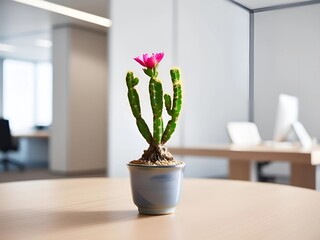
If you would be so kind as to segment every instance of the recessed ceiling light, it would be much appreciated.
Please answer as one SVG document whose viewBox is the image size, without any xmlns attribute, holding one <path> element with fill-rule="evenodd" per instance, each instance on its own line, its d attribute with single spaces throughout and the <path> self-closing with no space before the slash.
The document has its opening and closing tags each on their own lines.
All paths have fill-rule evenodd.
<svg viewBox="0 0 320 240">
<path fill-rule="evenodd" d="M 43 39 L 38 39 L 35 41 L 35 45 L 41 47 L 47 48 L 51 48 L 52 46 L 52 41 Z"/>
<path fill-rule="evenodd" d="M 13 0 L 13 1 L 21 3 L 39 8 L 53 12 L 61 14 L 67 16 L 85 21 L 99 25 L 106 27 L 111 27 L 112 23 L 113 22 L 109 19 L 92 14 L 74 9 L 42 0 Z"/>
<path fill-rule="evenodd" d="M 15 49 L 15 47 L 11 45 L 5 44 L 0 43 L 0 51 L 5 52 L 13 52 Z"/>
</svg>

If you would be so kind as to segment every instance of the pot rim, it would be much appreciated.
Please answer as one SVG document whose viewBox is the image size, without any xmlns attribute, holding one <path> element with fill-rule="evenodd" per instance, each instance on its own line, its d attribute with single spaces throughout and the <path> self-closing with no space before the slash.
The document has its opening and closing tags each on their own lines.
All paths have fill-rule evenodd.
<svg viewBox="0 0 320 240">
<path fill-rule="evenodd" d="M 125 164 L 129 167 L 133 167 L 148 168 L 182 168 L 186 166 L 186 163 L 182 161 L 182 164 L 174 165 L 151 165 L 135 164 L 127 163 Z"/>
</svg>

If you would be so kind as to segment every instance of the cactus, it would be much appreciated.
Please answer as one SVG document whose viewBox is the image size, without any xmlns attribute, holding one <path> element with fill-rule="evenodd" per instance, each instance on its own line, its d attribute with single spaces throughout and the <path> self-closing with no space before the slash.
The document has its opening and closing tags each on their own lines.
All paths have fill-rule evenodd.
<svg viewBox="0 0 320 240">
<path fill-rule="evenodd" d="M 161 81 L 157 78 L 158 74 L 157 68 L 158 64 L 162 59 L 164 54 L 162 53 L 156 53 L 150 57 L 145 53 L 142 58 L 138 57 L 134 59 L 146 68 L 143 70 L 146 75 L 150 77 L 149 84 L 149 89 L 150 101 L 153 114 L 153 134 L 152 136 L 149 129 L 141 114 L 139 96 L 135 88 L 135 86 L 139 83 L 139 79 L 135 77 L 132 72 L 128 72 L 126 79 L 128 90 L 128 97 L 131 109 L 136 121 L 139 130 L 142 135 L 150 145 L 148 149 L 144 151 L 144 153 L 140 159 L 149 161 L 168 160 L 173 160 L 172 155 L 167 150 L 164 145 L 171 137 L 175 130 L 177 121 L 181 110 L 182 102 L 182 93 L 179 70 L 175 68 L 170 70 L 171 79 L 173 86 L 173 99 L 167 94 L 163 95 L 163 90 Z M 168 115 L 172 117 L 168 122 L 165 131 L 162 116 L 163 106 L 164 104 Z"/>
</svg>

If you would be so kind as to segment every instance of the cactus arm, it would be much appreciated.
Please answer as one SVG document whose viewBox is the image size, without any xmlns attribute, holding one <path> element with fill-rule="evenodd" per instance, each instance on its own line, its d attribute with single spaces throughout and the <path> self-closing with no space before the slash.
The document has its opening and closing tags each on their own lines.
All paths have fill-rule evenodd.
<svg viewBox="0 0 320 240">
<path fill-rule="evenodd" d="M 176 125 L 177 119 L 171 118 L 173 119 L 169 120 L 163 135 L 162 142 L 162 144 L 164 144 L 169 140 L 176 128 Z"/>
<path fill-rule="evenodd" d="M 176 123 L 178 119 L 181 110 L 182 104 L 182 91 L 180 79 L 180 74 L 179 69 L 171 69 L 170 73 L 172 82 L 173 84 L 173 96 L 172 109 L 169 111 L 167 110 L 171 118 L 168 123 L 163 134 L 162 138 L 161 143 L 164 144 L 170 139 L 176 127 Z M 167 103 L 166 106 L 167 108 Z"/>
<path fill-rule="evenodd" d="M 164 95 L 165 105 L 166 108 L 168 115 L 172 116 L 171 115 L 171 108 L 172 104 L 171 100 L 171 96 L 167 94 Z"/>
<path fill-rule="evenodd" d="M 181 110 L 182 104 L 182 89 L 180 79 L 180 74 L 179 69 L 171 69 L 171 71 L 170 72 L 173 85 L 173 90 L 174 94 L 173 98 L 172 115 L 173 117 L 178 118 Z"/>
<path fill-rule="evenodd" d="M 141 113 L 140 102 L 138 93 L 135 88 L 135 86 L 139 83 L 139 79 L 138 78 L 134 78 L 134 76 L 132 72 L 128 72 L 126 78 L 127 85 L 128 89 L 128 97 L 131 109 L 133 114 L 136 119 L 136 123 L 138 127 L 139 131 L 148 143 L 151 144 L 152 140 L 152 136 L 148 127 L 144 119 L 142 118 Z"/>
<path fill-rule="evenodd" d="M 150 99 L 153 115 L 153 138 L 156 144 L 160 144 L 161 142 L 163 131 L 163 121 L 162 117 L 163 103 L 163 92 L 162 85 L 161 81 L 153 77 L 150 80 L 149 85 L 149 89 Z"/>
<path fill-rule="evenodd" d="M 139 131 L 148 143 L 151 144 L 152 142 L 152 136 L 149 129 L 147 124 L 146 123 L 143 118 L 138 118 L 140 119 L 136 119 L 136 123 L 138 127 Z"/>
</svg>

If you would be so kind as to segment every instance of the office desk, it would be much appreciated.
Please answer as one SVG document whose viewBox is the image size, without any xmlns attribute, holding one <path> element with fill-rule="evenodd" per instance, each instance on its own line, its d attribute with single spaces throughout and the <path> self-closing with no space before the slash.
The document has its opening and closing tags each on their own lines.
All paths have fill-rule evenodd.
<svg viewBox="0 0 320 240">
<path fill-rule="evenodd" d="M 46 130 L 24 130 L 26 131 L 12 132 L 13 137 L 19 141 L 19 151 L 11 154 L 13 158 L 25 163 L 29 166 L 44 166 L 48 164 L 49 138 L 49 132 Z"/>
<path fill-rule="evenodd" d="M 184 179 L 180 201 L 175 213 L 170 215 L 154 216 L 139 215 L 136 208 L 132 202 L 130 188 L 128 179 L 86 178 L 82 179 L 50 180 L 32 181 L 0 184 L 0 227 L 1 239 L 12 240 L 23 240 L 27 239 L 38 240 L 54 239 L 83 240 L 93 239 L 97 240 L 113 239 L 148 240 L 166 239 L 183 240 L 222 239 L 253 240 L 262 239 L 266 240 L 283 239 L 298 240 L 320 239 L 320 193 L 312 190 L 271 184 L 224 180 L 192 179 Z"/>
<path fill-rule="evenodd" d="M 28 130 L 24 131 L 14 132 L 12 133 L 13 137 L 18 138 L 26 138 L 43 139 L 47 139 L 49 138 L 49 134 L 47 130 Z"/>
<path fill-rule="evenodd" d="M 254 161 L 286 161 L 290 163 L 291 167 L 291 185 L 296 186 L 320 190 L 320 147 L 315 147 L 311 149 L 304 149 L 299 146 L 275 146 L 269 145 L 249 146 L 237 146 L 230 144 L 225 145 L 220 145 L 201 147 L 183 147 L 185 148 L 170 147 L 169 149 L 172 154 L 179 155 L 201 156 L 224 157 L 229 159 L 229 178 L 237 180 L 256 180 L 256 169 Z"/>
</svg>

